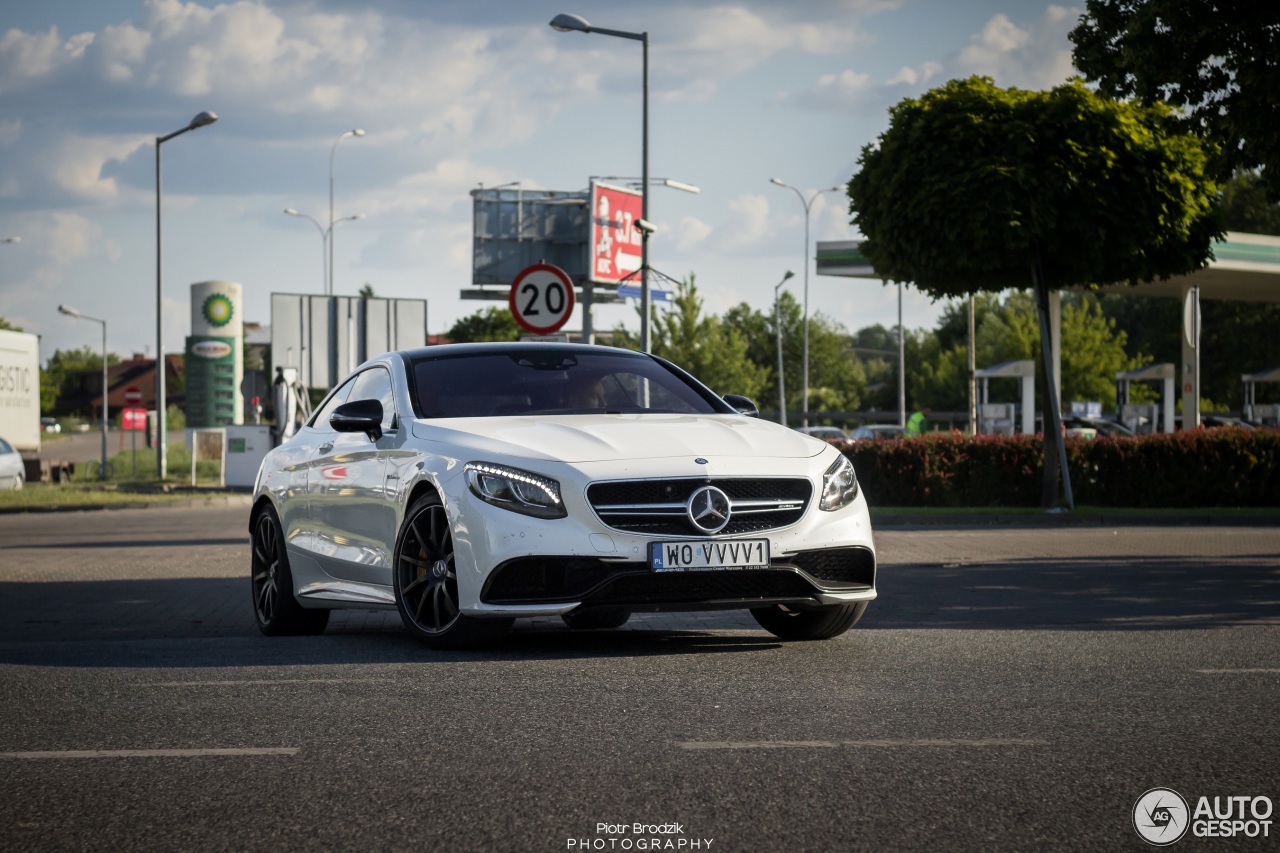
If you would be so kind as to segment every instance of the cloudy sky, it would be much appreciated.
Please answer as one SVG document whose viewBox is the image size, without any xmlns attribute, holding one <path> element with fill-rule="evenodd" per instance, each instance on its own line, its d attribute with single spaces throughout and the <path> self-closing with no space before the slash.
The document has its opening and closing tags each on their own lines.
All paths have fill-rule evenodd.
<svg viewBox="0 0 1280 853">
<path fill-rule="evenodd" d="M 430 330 L 438 333 L 484 304 L 458 298 L 471 279 L 471 188 L 520 181 L 525 188 L 581 190 L 592 176 L 640 172 L 640 44 L 607 36 L 556 32 L 546 24 L 557 12 L 575 12 L 599 27 L 651 33 L 651 174 L 699 185 L 698 196 L 660 188 L 651 193 L 651 264 L 677 279 L 694 272 L 708 310 L 718 313 L 744 300 L 766 311 L 784 271 L 798 273 L 788 285 L 801 295 L 805 214 L 796 193 L 768 183 L 774 176 L 809 193 L 848 181 L 861 149 L 886 127 L 886 107 L 955 77 L 985 73 L 1006 87 L 1049 88 L 1073 73 L 1067 36 L 1081 9 L 1027 0 L 741 0 L 720 3 L 672 0 L 395 0 L 215 3 L 208 0 L 17 0 L 0 9 L 0 237 L 20 236 L 20 242 L 0 245 L 0 316 L 42 337 L 42 360 L 58 348 L 99 345 L 98 327 L 57 314 L 59 302 L 109 321 L 109 347 L 118 353 L 155 352 L 155 137 L 183 127 L 198 111 L 214 111 L 219 121 L 164 144 L 164 322 L 167 351 L 179 351 L 189 328 L 189 284 L 220 278 L 244 284 L 246 320 L 270 323 L 269 293 L 320 292 L 321 238 L 315 225 L 282 213 L 289 206 L 327 222 L 329 162 L 335 139 L 354 127 L 367 134 L 341 141 L 335 158 L 336 216 L 366 215 L 335 229 L 335 289 L 342 295 L 370 283 L 378 295 L 428 299 Z M 875 282 L 811 276 L 809 306 L 854 329 L 896 322 L 896 292 Z M 816 200 L 810 220 L 813 240 L 854 239 L 842 193 Z M 942 307 L 908 290 L 906 324 L 931 327 Z M 638 324 L 633 306 L 598 307 L 597 328 Z"/>
</svg>

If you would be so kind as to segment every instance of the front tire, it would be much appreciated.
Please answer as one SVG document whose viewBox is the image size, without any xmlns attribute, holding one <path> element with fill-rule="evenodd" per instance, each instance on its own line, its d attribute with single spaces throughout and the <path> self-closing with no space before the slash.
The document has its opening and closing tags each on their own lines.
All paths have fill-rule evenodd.
<svg viewBox="0 0 1280 853">
<path fill-rule="evenodd" d="M 450 526 L 446 511 L 437 494 L 432 492 L 415 501 L 407 513 L 396 543 L 393 582 L 395 601 L 405 627 L 411 634 L 432 647 L 448 649 L 476 649 L 494 645 L 502 639 L 514 621 L 510 618 L 480 619 L 464 615 L 461 611 Z"/>
<path fill-rule="evenodd" d="M 261 633 L 270 636 L 301 635 L 317 635 L 323 633 L 329 620 L 330 612 L 326 609 L 306 609 L 298 602 L 294 594 L 294 585 L 279 521 L 273 509 L 267 506 L 258 513 L 251 538 L 251 573 L 252 597 L 256 624 Z"/>
<path fill-rule="evenodd" d="M 760 626 L 781 639 L 792 641 L 822 640 L 832 638 L 844 633 L 856 624 L 868 606 L 868 602 L 833 605 L 804 609 L 790 607 L 783 605 L 752 609 L 750 612 Z"/>
</svg>

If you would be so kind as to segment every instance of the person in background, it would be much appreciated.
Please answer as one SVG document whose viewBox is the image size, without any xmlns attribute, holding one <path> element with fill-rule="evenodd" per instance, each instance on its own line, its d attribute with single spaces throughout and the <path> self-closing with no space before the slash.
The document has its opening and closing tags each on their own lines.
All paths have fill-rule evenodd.
<svg viewBox="0 0 1280 853">
<path fill-rule="evenodd" d="M 927 430 L 928 420 L 930 409 L 926 406 L 913 412 L 908 418 L 905 425 L 904 433 L 904 437 L 915 437 L 924 435 Z"/>
</svg>

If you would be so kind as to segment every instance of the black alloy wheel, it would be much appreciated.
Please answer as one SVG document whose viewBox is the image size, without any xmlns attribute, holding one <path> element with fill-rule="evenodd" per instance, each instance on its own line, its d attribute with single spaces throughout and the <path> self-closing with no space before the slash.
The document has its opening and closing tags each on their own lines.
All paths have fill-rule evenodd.
<svg viewBox="0 0 1280 853">
<path fill-rule="evenodd" d="M 451 532 L 447 513 L 436 493 L 430 493 L 415 501 L 406 515 L 396 546 L 393 582 L 396 604 L 406 628 L 419 639 L 434 647 L 455 649 L 478 648 L 494 644 L 506 633 L 514 620 L 508 618 L 482 619 L 466 616 L 461 611 Z"/>
<path fill-rule="evenodd" d="M 859 620 L 868 606 L 868 601 L 846 604 L 830 605 L 802 609 L 781 605 L 752 609 L 751 613 L 759 625 L 781 639 L 801 641 L 830 639 L 846 632 Z"/>
<path fill-rule="evenodd" d="M 329 609 L 305 609 L 296 599 L 293 589 L 293 581 L 279 522 L 272 507 L 264 507 L 256 517 L 251 538 L 251 574 L 252 594 L 256 625 L 262 633 L 270 636 L 293 635 L 316 635 L 324 632 L 329 619 Z"/>
</svg>

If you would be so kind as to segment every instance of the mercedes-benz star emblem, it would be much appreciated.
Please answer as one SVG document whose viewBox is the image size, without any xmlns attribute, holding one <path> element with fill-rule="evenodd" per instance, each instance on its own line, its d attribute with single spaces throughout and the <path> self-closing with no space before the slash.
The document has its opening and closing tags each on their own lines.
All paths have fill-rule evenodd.
<svg viewBox="0 0 1280 853">
<path fill-rule="evenodd" d="M 714 534 L 724 529 L 730 520 L 730 502 L 728 496 L 721 490 L 713 486 L 703 486 L 692 493 L 687 504 L 687 515 L 695 527 L 708 534 Z"/>
</svg>

